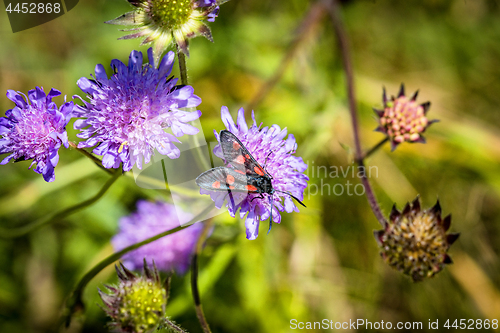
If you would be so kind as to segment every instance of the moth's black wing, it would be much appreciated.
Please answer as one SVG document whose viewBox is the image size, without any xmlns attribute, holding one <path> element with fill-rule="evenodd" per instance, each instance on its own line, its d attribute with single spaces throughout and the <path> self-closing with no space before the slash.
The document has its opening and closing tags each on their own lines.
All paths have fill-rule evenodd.
<svg viewBox="0 0 500 333">
<path fill-rule="evenodd" d="M 226 130 L 222 130 L 220 134 L 220 140 L 223 153 L 225 159 L 229 163 L 236 169 L 243 172 L 248 175 L 261 176 L 267 175 L 267 173 L 255 159 L 238 138 L 232 133 Z"/>
<path fill-rule="evenodd" d="M 233 169 L 224 167 L 216 167 L 205 172 L 199 175 L 196 179 L 196 184 L 203 189 L 215 191 L 252 192 L 248 191 L 247 176 Z"/>
</svg>

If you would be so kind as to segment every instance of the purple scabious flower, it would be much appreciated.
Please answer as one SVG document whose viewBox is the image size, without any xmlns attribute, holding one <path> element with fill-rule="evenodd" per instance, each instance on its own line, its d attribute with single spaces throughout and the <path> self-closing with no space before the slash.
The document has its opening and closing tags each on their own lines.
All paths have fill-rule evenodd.
<svg viewBox="0 0 500 333">
<path fill-rule="evenodd" d="M 270 127 L 262 127 L 262 122 L 258 127 L 252 111 L 253 126 L 247 127 L 243 108 L 239 109 L 237 119 L 237 126 L 233 120 L 227 107 L 221 107 L 221 116 L 227 130 L 233 133 L 243 144 L 260 165 L 265 166 L 267 172 L 273 177 L 272 182 L 273 189 L 290 193 L 301 201 L 309 178 L 303 173 L 307 168 L 301 157 L 292 156 L 297 146 L 294 136 L 290 134 L 286 140 L 287 132 L 286 128 L 282 130 L 277 124 Z M 285 212 L 299 211 L 297 207 L 290 196 L 284 193 L 273 192 L 272 208 L 268 198 L 269 194 L 264 194 L 264 199 L 252 199 L 261 196 L 259 194 L 231 192 L 234 198 L 235 206 L 226 203 L 230 215 L 234 217 L 239 208 L 240 219 L 248 213 L 245 223 L 247 239 L 254 240 L 258 235 L 260 221 L 270 218 L 272 210 L 273 221 L 278 223 L 282 220 L 279 212 Z M 221 209 L 227 196 L 227 192 L 217 192 L 200 189 L 200 194 L 209 194 L 217 207 Z M 214 155 L 224 159 L 220 144 L 214 148 Z M 216 138 L 220 142 L 219 134 L 214 130 Z"/>
<path fill-rule="evenodd" d="M 136 270 L 140 269 L 143 265 L 144 257 L 149 262 L 153 259 L 159 270 L 166 271 L 174 270 L 180 274 L 184 274 L 189 267 L 191 257 L 194 252 L 196 243 L 201 233 L 203 226 L 201 223 L 195 223 L 187 228 L 170 235 L 166 236 L 126 254 L 123 258 L 124 264 L 129 268 Z M 190 213 L 176 211 L 174 205 L 162 202 L 150 202 L 142 200 L 137 202 L 137 211 L 128 216 L 122 217 L 119 222 L 119 230 L 112 240 L 113 247 L 117 251 L 167 230 L 174 229 L 180 225 L 179 219 L 182 221 L 189 221 L 192 217 Z M 178 216 L 179 213 L 183 215 Z"/>
<path fill-rule="evenodd" d="M 50 182 L 55 180 L 54 169 L 59 159 L 58 151 L 62 144 L 68 149 L 68 140 L 66 126 L 71 118 L 74 107 L 74 102 L 65 102 L 59 109 L 52 98 L 61 95 L 60 91 L 52 88 L 47 96 L 40 86 L 28 92 L 28 99 L 23 93 L 7 90 L 7 97 L 16 104 L 15 108 L 6 111 L 5 117 L 0 118 L 0 154 L 11 153 L 0 162 L 2 166 L 10 161 L 33 160 L 30 168 L 36 163 L 35 173 L 42 174 L 45 181 Z"/>
<path fill-rule="evenodd" d="M 116 58 L 110 63 L 115 72 L 109 79 L 103 66 L 99 63 L 95 69 L 95 76 L 91 79 L 83 77 L 76 83 L 88 96 L 90 102 L 83 101 L 85 105 L 77 107 L 76 116 L 84 118 L 76 121 L 74 127 L 82 131 L 77 136 L 86 140 L 78 144 L 79 149 L 96 146 L 92 153 L 103 156 L 102 163 L 105 168 L 118 168 L 121 162 L 124 171 L 130 171 L 135 163 L 142 170 L 142 163 L 149 163 L 155 149 L 161 154 L 173 159 L 180 157 L 180 151 L 174 144 L 180 141 L 175 137 L 197 134 L 199 130 L 188 123 L 201 117 L 201 111 L 188 112 L 181 109 L 197 107 L 202 100 L 194 94 L 192 86 L 176 86 L 177 79 L 168 77 L 171 72 L 174 60 L 174 52 L 169 52 L 156 68 L 151 47 L 148 51 L 149 63 L 144 66 L 142 52 L 134 51 L 130 54 L 128 67 Z M 165 132 L 166 129 L 171 129 L 174 135 Z"/>
</svg>

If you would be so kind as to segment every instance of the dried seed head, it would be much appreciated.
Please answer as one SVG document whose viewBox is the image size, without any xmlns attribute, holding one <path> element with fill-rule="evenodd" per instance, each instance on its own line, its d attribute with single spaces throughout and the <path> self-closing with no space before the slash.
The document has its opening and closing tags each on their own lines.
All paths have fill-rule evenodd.
<svg viewBox="0 0 500 333">
<path fill-rule="evenodd" d="M 433 276 L 443 269 L 445 264 L 453 263 L 447 252 L 452 243 L 459 237 L 458 233 L 445 234 L 451 223 L 451 214 L 441 219 L 441 208 L 438 200 L 435 206 L 427 210 L 421 210 L 418 196 L 412 203 L 408 203 L 400 213 L 394 206 L 389 217 L 390 221 L 384 230 L 375 231 L 375 237 L 380 247 L 382 257 L 390 266 L 411 277 L 414 283 Z"/>
<path fill-rule="evenodd" d="M 431 124 L 438 120 L 433 120 L 429 121 L 426 114 L 430 107 L 430 101 L 419 105 L 416 101 L 418 91 L 414 93 L 411 99 L 405 96 L 404 84 L 402 84 L 397 98 L 393 96 L 388 100 L 384 88 L 383 97 L 384 110 L 380 110 L 373 108 L 379 118 L 380 126 L 375 130 L 385 133 L 390 139 L 392 151 L 401 143 L 406 141 L 412 143 L 416 142 L 425 143 L 425 138 L 421 135 Z"/>
</svg>

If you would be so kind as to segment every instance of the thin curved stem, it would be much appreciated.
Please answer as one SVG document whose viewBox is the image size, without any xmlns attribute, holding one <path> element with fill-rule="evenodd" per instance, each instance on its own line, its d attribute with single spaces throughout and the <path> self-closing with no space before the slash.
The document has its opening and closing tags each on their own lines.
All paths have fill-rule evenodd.
<svg viewBox="0 0 500 333">
<path fill-rule="evenodd" d="M 199 214 L 184 225 L 165 231 L 147 239 L 129 246 L 120 251 L 108 256 L 96 265 L 81 278 L 67 300 L 65 308 L 63 312 L 62 319 L 67 328 L 71 321 L 72 314 L 76 311 L 84 308 L 84 304 L 82 298 L 83 292 L 88 283 L 101 271 L 107 266 L 120 259 L 123 255 L 140 247 L 168 235 L 172 234 L 188 227 L 193 223 L 201 220 L 207 213 L 213 209 L 213 205 L 210 205 Z"/>
<path fill-rule="evenodd" d="M 213 219 L 209 219 L 211 220 L 206 221 L 202 231 L 198 240 L 196 244 L 196 249 L 191 262 L 191 288 L 197 316 L 204 333 L 211 333 L 211 331 L 208 323 L 206 320 L 201 303 L 201 299 L 198 287 L 198 257 L 201 253 L 204 242 L 213 223 Z"/>
<path fill-rule="evenodd" d="M 390 140 L 388 139 L 390 138 L 386 137 L 373 147 L 364 153 L 361 158 L 363 160 L 367 158 L 377 151 L 379 149 L 386 143 Z"/>
<path fill-rule="evenodd" d="M 257 105 L 261 103 L 272 90 L 275 85 L 279 82 L 297 52 L 304 41 L 308 39 L 310 33 L 318 22 L 324 17 L 325 7 L 324 3 L 319 1 L 313 4 L 308 11 L 304 18 L 296 29 L 297 33 L 295 37 L 289 45 L 287 51 L 282 59 L 280 64 L 273 75 L 263 84 L 245 108 L 245 112 L 249 112 L 254 109 Z"/>
<path fill-rule="evenodd" d="M 337 0 L 322 0 L 328 4 L 328 9 L 334 28 L 335 33 L 337 37 L 343 65 L 346 76 L 346 81 L 348 97 L 348 101 L 354 137 L 355 151 L 355 160 L 361 169 L 365 171 L 364 164 L 364 156 L 361 149 L 359 129 L 359 124 L 357 114 L 357 108 L 355 95 L 354 82 L 352 67 L 347 36 L 340 16 L 340 7 Z M 380 208 L 379 204 L 365 172 L 363 172 L 360 178 L 365 189 L 365 192 L 370 206 L 379 223 L 384 227 L 388 223 Z"/>
<path fill-rule="evenodd" d="M 60 220 L 68 216 L 77 212 L 82 209 L 86 208 L 90 206 L 99 200 L 107 191 L 111 186 L 118 178 L 121 174 L 120 170 L 116 170 L 111 178 L 106 182 L 98 193 L 91 198 L 73 206 L 67 208 L 48 217 L 42 218 L 29 225 L 14 229 L 6 229 L 0 228 L 0 238 L 16 238 L 27 234 L 43 226 Z"/>
<path fill-rule="evenodd" d="M 102 164 L 102 161 L 97 158 L 93 155 L 85 150 L 86 149 L 78 148 L 78 147 L 75 143 L 70 141 L 68 145 L 75 149 L 80 153 L 82 154 L 91 160 L 100 168 L 110 174 L 113 174 L 113 171 L 104 167 Z"/>
</svg>

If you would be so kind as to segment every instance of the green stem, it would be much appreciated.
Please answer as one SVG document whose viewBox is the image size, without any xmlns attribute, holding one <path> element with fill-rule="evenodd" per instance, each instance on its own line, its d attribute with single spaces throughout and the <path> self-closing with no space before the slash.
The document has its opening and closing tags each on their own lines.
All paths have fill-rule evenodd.
<svg viewBox="0 0 500 333">
<path fill-rule="evenodd" d="M 188 85 L 187 67 L 185 54 L 178 48 L 177 53 L 177 58 L 178 58 L 181 81 L 182 85 Z M 201 149 L 199 149 L 200 145 L 197 135 L 194 135 L 189 138 L 193 140 L 194 146 L 196 150 L 197 154 L 196 154 L 199 165 L 203 170 L 207 170 L 211 168 L 211 166 L 203 155 Z M 206 149 L 209 149 L 208 145 Z M 193 111 L 194 110 L 188 110 Z"/>
<path fill-rule="evenodd" d="M 164 179 L 165 185 L 166 190 L 168 191 L 170 190 L 169 187 L 167 179 L 166 169 L 164 161 L 164 159 L 161 160 L 161 161 L 163 172 Z"/>
<path fill-rule="evenodd" d="M 386 137 L 373 147 L 362 155 L 361 159 L 363 160 L 367 158 L 374 153 L 386 143 L 390 140 L 388 139 L 390 138 Z"/>
<path fill-rule="evenodd" d="M 93 155 L 85 150 L 86 149 L 78 148 L 78 147 L 75 143 L 70 141 L 69 144 L 72 148 L 76 149 L 77 151 L 85 156 L 91 160 L 100 168 L 110 174 L 113 174 L 113 171 L 104 167 L 102 164 L 102 161 L 97 158 Z"/>
<path fill-rule="evenodd" d="M 181 82 L 184 85 L 188 85 L 187 68 L 186 61 L 186 57 L 184 53 L 182 51 L 178 50 L 177 54 L 178 58 L 180 72 Z"/>
<path fill-rule="evenodd" d="M 165 186 L 167 190 L 171 191 L 175 191 L 178 193 L 191 198 L 196 197 L 200 195 L 198 190 L 191 190 L 187 188 L 182 188 L 184 187 L 173 185 L 169 185 L 166 181 L 162 181 L 158 179 L 146 176 L 140 175 L 140 181 L 152 186 L 155 188 L 162 186 L 161 187 Z M 135 181 L 134 173 L 128 172 L 123 175 Z"/>
<path fill-rule="evenodd" d="M 120 170 L 116 170 L 111 178 L 105 183 L 101 189 L 96 195 L 91 198 L 73 206 L 67 208 L 48 217 L 42 218 L 29 225 L 14 229 L 0 229 L 0 238 L 14 238 L 22 236 L 27 234 L 43 226 L 60 220 L 70 215 L 90 206 L 99 200 L 107 191 L 111 186 L 118 178 L 121 174 Z"/>
<path fill-rule="evenodd" d="M 104 259 L 95 266 L 82 277 L 68 298 L 62 317 L 67 327 L 70 325 L 72 315 L 75 311 L 84 309 L 84 304 L 82 298 L 83 292 L 88 283 L 101 271 L 107 266 L 120 259 L 123 255 L 140 247 L 163 237 L 174 233 L 188 227 L 193 223 L 201 220 L 207 213 L 213 209 L 213 205 L 210 205 L 199 214 L 185 224 L 158 234 L 145 240 L 129 246 L 120 251 L 109 256 Z"/>
<path fill-rule="evenodd" d="M 191 262 L 191 288 L 197 316 L 204 333 L 211 333 L 209 325 L 205 317 L 201 302 L 201 299 L 198 286 L 198 258 L 201 253 L 204 242 L 207 236 L 209 231 L 213 224 L 213 219 L 211 219 L 206 222 L 198 240 L 196 246 L 196 250 Z"/>
</svg>

